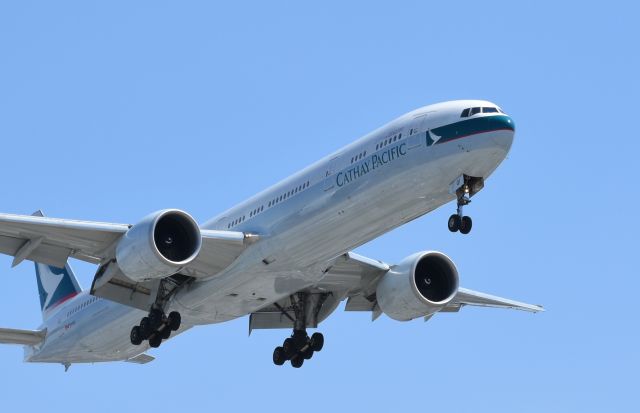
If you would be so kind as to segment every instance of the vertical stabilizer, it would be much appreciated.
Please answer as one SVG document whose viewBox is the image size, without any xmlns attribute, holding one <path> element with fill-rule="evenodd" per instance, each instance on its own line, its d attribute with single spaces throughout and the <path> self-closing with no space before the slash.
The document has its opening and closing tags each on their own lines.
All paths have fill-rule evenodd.
<svg viewBox="0 0 640 413">
<path fill-rule="evenodd" d="M 36 276 L 43 319 L 46 319 L 53 309 L 82 291 L 73 271 L 67 262 L 64 268 L 59 268 L 36 262 L 35 264 Z M 38 211 L 32 215 L 44 216 L 41 211 Z"/>
<path fill-rule="evenodd" d="M 67 263 L 64 268 L 58 268 L 39 263 L 35 263 L 37 281 L 43 318 L 46 319 L 53 309 L 69 299 L 77 295 L 81 289 L 69 264 Z"/>
</svg>

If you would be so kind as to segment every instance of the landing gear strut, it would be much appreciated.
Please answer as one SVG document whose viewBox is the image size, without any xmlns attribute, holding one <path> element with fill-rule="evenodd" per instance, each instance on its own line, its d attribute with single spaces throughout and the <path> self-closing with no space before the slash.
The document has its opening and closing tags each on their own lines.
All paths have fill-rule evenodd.
<svg viewBox="0 0 640 413">
<path fill-rule="evenodd" d="M 451 232 L 455 232 L 459 231 L 463 234 L 467 234 L 471 231 L 472 225 L 472 220 L 470 217 L 463 214 L 463 207 L 469 204 L 473 195 L 483 188 L 484 182 L 482 178 L 473 177 L 465 175 L 462 175 L 450 185 L 450 194 L 455 192 L 457 199 L 457 209 L 456 213 L 450 216 L 448 220 L 448 228 Z"/>
<path fill-rule="evenodd" d="M 166 315 L 163 309 L 168 307 L 169 300 L 174 293 L 189 281 L 188 277 L 177 274 L 161 281 L 157 293 L 155 301 L 148 315 L 142 318 L 139 324 L 131 329 L 130 336 L 130 340 L 133 345 L 139 345 L 148 339 L 150 347 L 158 348 L 162 341 L 169 338 L 172 331 L 176 331 L 180 328 L 181 322 L 181 316 L 179 312 L 173 311 Z"/>
<path fill-rule="evenodd" d="M 448 228 L 451 232 L 455 232 L 459 231 L 463 234 L 467 234 L 471 231 L 472 225 L 472 219 L 468 216 L 463 216 L 463 207 L 471 202 L 468 195 L 468 188 L 465 188 L 463 194 L 458 197 L 457 204 L 457 212 L 449 217 L 448 224 Z"/>
<path fill-rule="evenodd" d="M 324 343 L 324 338 L 322 334 L 318 332 L 314 333 L 309 337 L 306 330 L 306 315 L 307 293 L 298 293 L 292 300 L 294 304 L 295 319 L 283 310 L 284 314 L 293 321 L 294 327 L 292 335 L 284 340 L 283 345 L 275 348 L 273 354 L 273 362 L 277 365 L 282 365 L 287 361 L 291 362 L 292 367 L 299 368 L 303 365 L 304 361 L 311 359 L 314 353 L 322 350 Z"/>
</svg>

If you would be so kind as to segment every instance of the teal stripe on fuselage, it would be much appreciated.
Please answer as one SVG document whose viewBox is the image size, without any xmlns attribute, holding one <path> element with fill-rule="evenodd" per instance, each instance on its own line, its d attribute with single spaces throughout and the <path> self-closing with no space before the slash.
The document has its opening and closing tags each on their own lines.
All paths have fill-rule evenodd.
<svg viewBox="0 0 640 413">
<path fill-rule="evenodd" d="M 487 116 L 468 119 L 436 128 L 431 129 L 431 133 L 441 138 L 437 140 L 436 144 L 444 143 L 453 140 L 476 134 L 500 130 L 515 130 L 515 125 L 513 121 L 509 116 L 503 115 L 498 115 L 494 116 Z M 434 143 L 427 132 L 427 145 L 429 146 Z"/>
</svg>

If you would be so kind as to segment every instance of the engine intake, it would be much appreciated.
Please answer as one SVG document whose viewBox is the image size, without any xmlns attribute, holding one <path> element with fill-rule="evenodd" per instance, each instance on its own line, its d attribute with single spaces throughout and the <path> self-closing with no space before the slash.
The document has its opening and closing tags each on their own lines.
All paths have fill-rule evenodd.
<svg viewBox="0 0 640 413">
<path fill-rule="evenodd" d="M 192 217 L 184 211 L 172 210 L 159 211 L 149 215 L 128 230 L 116 247 L 116 260 L 122 272 L 129 278 L 135 281 L 143 281 L 155 278 L 163 278 L 174 274 L 195 259 L 200 251 L 202 240 L 198 225 Z"/>
<path fill-rule="evenodd" d="M 432 314 L 444 308 L 456 295 L 459 283 L 458 273 L 455 265 L 449 257 L 442 253 L 434 251 L 416 253 L 408 257 L 384 275 L 377 288 L 376 296 L 381 309 L 386 314 L 393 319 L 403 321 Z"/>
</svg>

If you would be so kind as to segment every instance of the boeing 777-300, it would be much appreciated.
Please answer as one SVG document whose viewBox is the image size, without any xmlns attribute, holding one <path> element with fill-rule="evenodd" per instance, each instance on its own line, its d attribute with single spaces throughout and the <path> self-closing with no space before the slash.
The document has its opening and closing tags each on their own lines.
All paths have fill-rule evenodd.
<svg viewBox="0 0 640 413">
<path fill-rule="evenodd" d="M 292 329 L 291 335 L 273 351 L 273 361 L 277 366 L 289 361 L 296 369 L 323 347 L 324 337 L 318 331 L 309 336 L 306 329 L 316 328 L 346 299 L 345 310 L 370 312 L 374 320 L 382 314 L 399 321 L 431 317 L 439 312 L 454 312 L 466 305 L 511 308 L 535 313 L 543 308 L 459 287 L 459 274 L 453 261 L 441 251 L 416 252 L 395 265 L 358 255 L 351 250 L 454 200 L 458 207 L 447 221 L 449 231 L 468 234 L 473 222 L 462 211 L 508 154 L 514 138 L 514 121 L 497 105 L 483 100 L 461 100 L 430 105 L 411 111 L 200 225 L 185 211 L 170 209 L 154 212 L 133 225 L 49 218 L 38 212 L 31 215 L 0 214 L 0 252 L 14 257 L 13 266 L 25 260 L 34 261 L 44 323 L 36 330 L 0 329 L 0 342 L 25 345 L 25 361 L 69 364 L 122 360 L 144 364 L 154 358 L 144 352 L 191 327 L 223 322 L 248 315 L 249 329 Z M 70 257 L 98 265 L 90 290 L 82 291 L 67 261 Z"/>
</svg>

